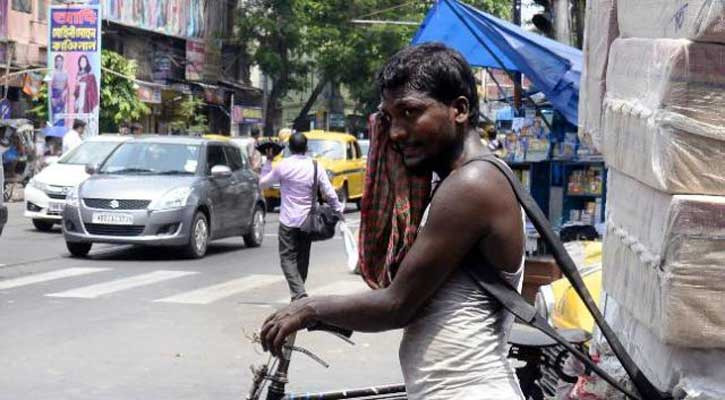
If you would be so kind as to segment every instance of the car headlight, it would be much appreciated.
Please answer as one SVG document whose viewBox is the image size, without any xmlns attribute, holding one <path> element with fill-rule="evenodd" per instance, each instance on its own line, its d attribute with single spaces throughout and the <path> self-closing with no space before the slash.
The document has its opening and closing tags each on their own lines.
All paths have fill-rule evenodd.
<svg viewBox="0 0 725 400">
<path fill-rule="evenodd" d="M 46 192 L 48 191 L 48 185 L 39 181 L 36 178 L 32 178 L 29 183 L 30 186 L 41 191 Z"/>
<path fill-rule="evenodd" d="M 66 206 L 79 207 L 79 197 L 80 199 L 79 191 L 79 187 L 75 187 L 71 188 L 68 192 L 65 200 L 66 202 Z"/>
<path fill-rule="evenodd" d="M 550 325 L 553 325 L 553 314 L 555 306 L 555 299 L 553 291 L 550 285 L 544 285 L 539 288 L 536 294 L 534 304 L 536 311 L 548 321 Z"/>
<path fill-rule="evenodd" d="M 192 187 L 179 187 L 166 192 L 162 197 L 152 203 L 149 207 L 149 209 L 156 210 L 165 210 L 186 207 L 188 199 L 192 191 Z"/>
<path fill-rule="evenodd" d="M 325 170 L 329 180 L 332 181 L 336 174 L 332 171 L 328 169 Z"/>
</svg>

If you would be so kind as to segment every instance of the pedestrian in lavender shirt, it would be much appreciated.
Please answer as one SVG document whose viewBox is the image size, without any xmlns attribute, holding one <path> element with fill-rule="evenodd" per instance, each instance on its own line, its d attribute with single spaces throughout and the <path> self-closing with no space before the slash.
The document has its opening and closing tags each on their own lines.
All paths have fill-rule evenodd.
<svg viewBox="0 0 725 400">
<path fill-rule="evenodd" d="M 292 155 L 282 160 L 276 167 L 272 168 L 271 163 L 274 156 L 271 152 L 267 154 L 267 161 L 262 168 L 260 186 L 265 188 L 275 184 L 280 184 L 281 205 L 279 219 L 279 251 L 282 270 L 289 285 L 292 301 L 302 298 L 307 296 L 304 286 L 307 276 L 310 256 L 311 240 L 299 228 L 309 213 L 312 203 L 312 191 L 314 172 L 313 160 L 307 154 L 307 140 L 303 133 L 295 133 L 289 137 L 288 145 Z M 323 168 L 318 165 L 317 174 L 319 187 L 322 197 L 337 211 L 342 213 L 343 208 L 331 183 Z"/>
</svg>

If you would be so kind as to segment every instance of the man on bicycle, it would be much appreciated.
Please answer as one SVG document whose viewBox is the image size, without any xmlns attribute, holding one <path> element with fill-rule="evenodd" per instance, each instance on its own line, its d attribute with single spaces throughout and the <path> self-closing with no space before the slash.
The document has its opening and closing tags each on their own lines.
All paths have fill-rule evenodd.
<svg viewBox="0 0 725 400">
<path fill-rule="evenodd" d="M 513 370 L 507 361 L 506 338 L 513 322 L 511 317 L 491 295 L 480 290 L 464 270 L 466 260 L 475 257 L 479 264 L 494 269 L 514 287 L 520 287 L 523 270 L 524 244 L 525 240 L 521 209 L 507 180 L 494 165 L 476 160 L 490 155 L 475 129 L 479 116 L 476 82 L 470 67 L 459 53 L 440 44 L 426 44 L 403 49 L 389 60 L 376 78 L 382 97 L 381 111 L 384 132 L 401 154 L 405 168 L 418 174 L 435 172 L 442 180 L 434 194 L 412 245 L 403 258 L 389 285 L 374 291 L 346 296 L 308 297 L 295 302 L 271 315 L 263 324 L 261 334 L 263 347 L 276 355 L 280 355 L 286 336 L 320 322 L 351 330 L 373 332 L 405 328 L 399 355 L 409 399 L 523 399 Z"/>
</svg>

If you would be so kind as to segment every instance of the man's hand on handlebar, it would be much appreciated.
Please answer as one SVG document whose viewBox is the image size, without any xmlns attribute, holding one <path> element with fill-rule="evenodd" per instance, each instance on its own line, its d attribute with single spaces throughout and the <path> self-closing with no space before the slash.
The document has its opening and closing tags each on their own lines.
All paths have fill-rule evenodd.
<svg viewBox="0 0 725 400">
<path fill-rule="evenodd" d="M 263 323 L 260 336 L 262 346 L 265 351 L 270 351 L 273 356 L 278 357 L 282 355 L 282 349 L 285 343 L 285 339 L 291 334 L 302 329 L 312 326 L 316 321 L 314 309 L 309 305 L 311 298 L 304 298 L 295 301 L 274 313 L 269 316 Z"/>
</svg>

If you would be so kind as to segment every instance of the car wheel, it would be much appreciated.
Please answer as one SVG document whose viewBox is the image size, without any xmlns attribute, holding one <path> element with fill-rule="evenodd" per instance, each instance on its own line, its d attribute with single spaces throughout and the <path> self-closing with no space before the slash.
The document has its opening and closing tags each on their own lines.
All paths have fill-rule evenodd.
<svg viewBox="0 0 725 400">
<path fill-rule="evenodd" d="M 348 192 L 347 187 L 348 186 L 344 185 L 339 195 L 338 196 L 339 201 L 342 206 L 343 212 L 344 213 L 346 209 L 348 201 Z"/>
<path fill-rule="evenodd" d="M 52 230 L 54 223 L 46 221 L 39 219 L 33 219 L 32 222 L 35 228 L 40 231 L 44 232 L 48 232 Z"/>
<path fill-rule="evenodd" d="M 207 250 L 209 239 L 209 226 L 207 218 L 202 212 L 197 211 L 192 220 L 189 241 L 185 249 L 185 253 L 188 257 L 197 259 L 205 256 Z"/>
<path fill-rule="evenodd" d="M 258 247 L 262 244 L 264 237 L 265 223 L 264 216 L 264 212 L 261 207 L 257 206 L 252 217 L 252 224 L 251 228 L 249 232 L 243 236 L 244 242 L 247 247 Z"/>
<path fill-rule="evenodd" d="M 90 251 L 93 243 L 87 242 L 66 242 L 67 249 L 73 257 L 86 257 Z"/>
</svg>

